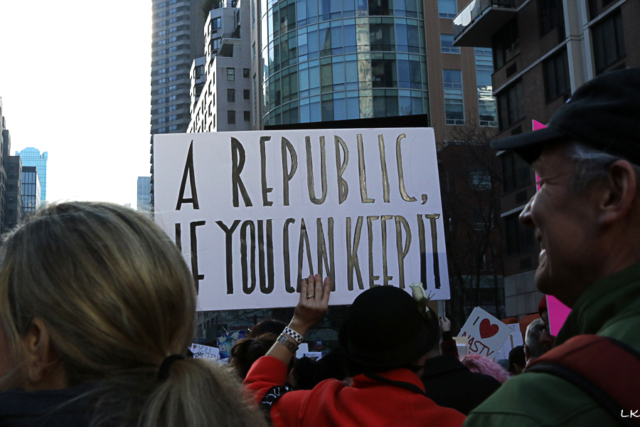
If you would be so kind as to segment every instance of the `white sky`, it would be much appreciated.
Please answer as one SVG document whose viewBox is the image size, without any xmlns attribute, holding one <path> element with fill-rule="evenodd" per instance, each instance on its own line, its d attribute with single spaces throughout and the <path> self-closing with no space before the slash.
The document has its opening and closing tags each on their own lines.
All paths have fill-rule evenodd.
<svg viewBox="0 0 640 427">
<path fill-rule="evenodd" d="M 136 204 L 136 182 L 138 176 L 149 176 L 151 0 L 112 0 L 108 2 L 81 0 L 0 0 L 0 95 L 12 141 L 11 154 L 30 146 L 49 152 L 47 168 L 47 197 L 48 201 L 67 200 L 95 200 Z"/>
</svg>

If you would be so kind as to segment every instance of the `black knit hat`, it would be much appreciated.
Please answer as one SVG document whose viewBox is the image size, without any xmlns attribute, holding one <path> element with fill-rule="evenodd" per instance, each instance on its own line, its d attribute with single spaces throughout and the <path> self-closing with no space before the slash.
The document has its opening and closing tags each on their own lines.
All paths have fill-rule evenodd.
<svg viewBox="0 0 640 427">
<path fill-rule="evenodd" d="M 512 150 L 527 162 L 532 163 L 540 156 L 545 144 L 563 141 L 570 138 L 607 153 L 625 158 L 636 165 L 640 165 L 640 68 L 633 68 L 604 74 L 589 81 L 576 90 L 567 103 L 558 109 L 548 124 L 547 128 L 510 137 L 496 140 L 492 144 L 493 148 L 500 150 Z"/>
<path fill-rule="evenodd" d="M 405 291 L 392 286 L 378 286 L 367 290 L 359 295 L 350 307 L 347 320 L 340 330 L 339 337 L 340 344 L 351 361 L 370 367 L 392 369 L 407 365 L 432 349 L 439 339 L 439 325 L 437 317 L 432 311 L 428 322 L 420 315 L 418 303 Z"/>
</svg>

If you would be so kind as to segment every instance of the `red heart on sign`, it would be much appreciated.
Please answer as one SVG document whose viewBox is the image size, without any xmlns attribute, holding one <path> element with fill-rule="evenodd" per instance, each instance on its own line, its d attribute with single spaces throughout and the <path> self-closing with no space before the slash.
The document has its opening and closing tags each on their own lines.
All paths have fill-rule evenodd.
<svg viewBox="0 0 640 427">
<path fill-rule="evenodd" d="M 496 324 L 491 324 L 490 320 L 485 318 L 481 322 L 479 328 L 480 335 L 482 339 L 491 338 L 499 332 L 499 326 Z"/>
</svg>

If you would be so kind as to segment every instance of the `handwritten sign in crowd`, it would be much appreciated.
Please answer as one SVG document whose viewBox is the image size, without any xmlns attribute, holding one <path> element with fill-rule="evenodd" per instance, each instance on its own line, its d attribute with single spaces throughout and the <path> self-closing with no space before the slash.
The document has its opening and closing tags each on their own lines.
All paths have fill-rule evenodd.
<svg viewBox="0 0 640 427">
<path fill-rule="evenodd" d="M 194 359 L 200 358 L 204 358 L 212 360 L 219 361 L 220 359 L 220 352 L 218 348 L 214 347 L 198 344 L 192 343 L 190 349 L 193 354 Z"/>
<path fill-rule="evenodd" d="M 154 139 L 154 189 L 156 221 L 179 246 L 193 273 L 199 295 L 199 310 L 262 308 L 294 306 L 297 302 L 301 279 L 316 273 L 332 278 L 332 304 L 350 304 L 360 292 L 377 285 L 390 285 L 406 289 L 414 282 L 422 282 L 435 299 L 449 299 L 449 291 L 440 190 L 434 134 L 430 128 L 374 129 L 267 131 L 156 135 Z"/>
<path fill-rule="evenodd" d="M 512 332 L 511 328 L 484 310 L 476 306 L 460 331 L 459 336 L 468 338 L 468 352 L 478 354 L 493 359 L 496 357 L 498 351 L 502 348 L 504 343 Z"/>
</svg>

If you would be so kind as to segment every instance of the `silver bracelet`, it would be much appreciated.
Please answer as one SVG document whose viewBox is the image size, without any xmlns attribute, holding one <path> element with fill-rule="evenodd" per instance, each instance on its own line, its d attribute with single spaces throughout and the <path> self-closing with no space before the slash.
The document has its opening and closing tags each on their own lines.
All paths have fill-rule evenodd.
<svg viewBox="0 0 640 427">
<path fill-rule="evenodd" d="M 304 340 L 303 336 L 299 334 L 299 333 L 288 327 L 285 327 L 285 328 L 282 333 L 287 335 L 294 339 L 298 344 L 302 344 Z"/>
</svg>

